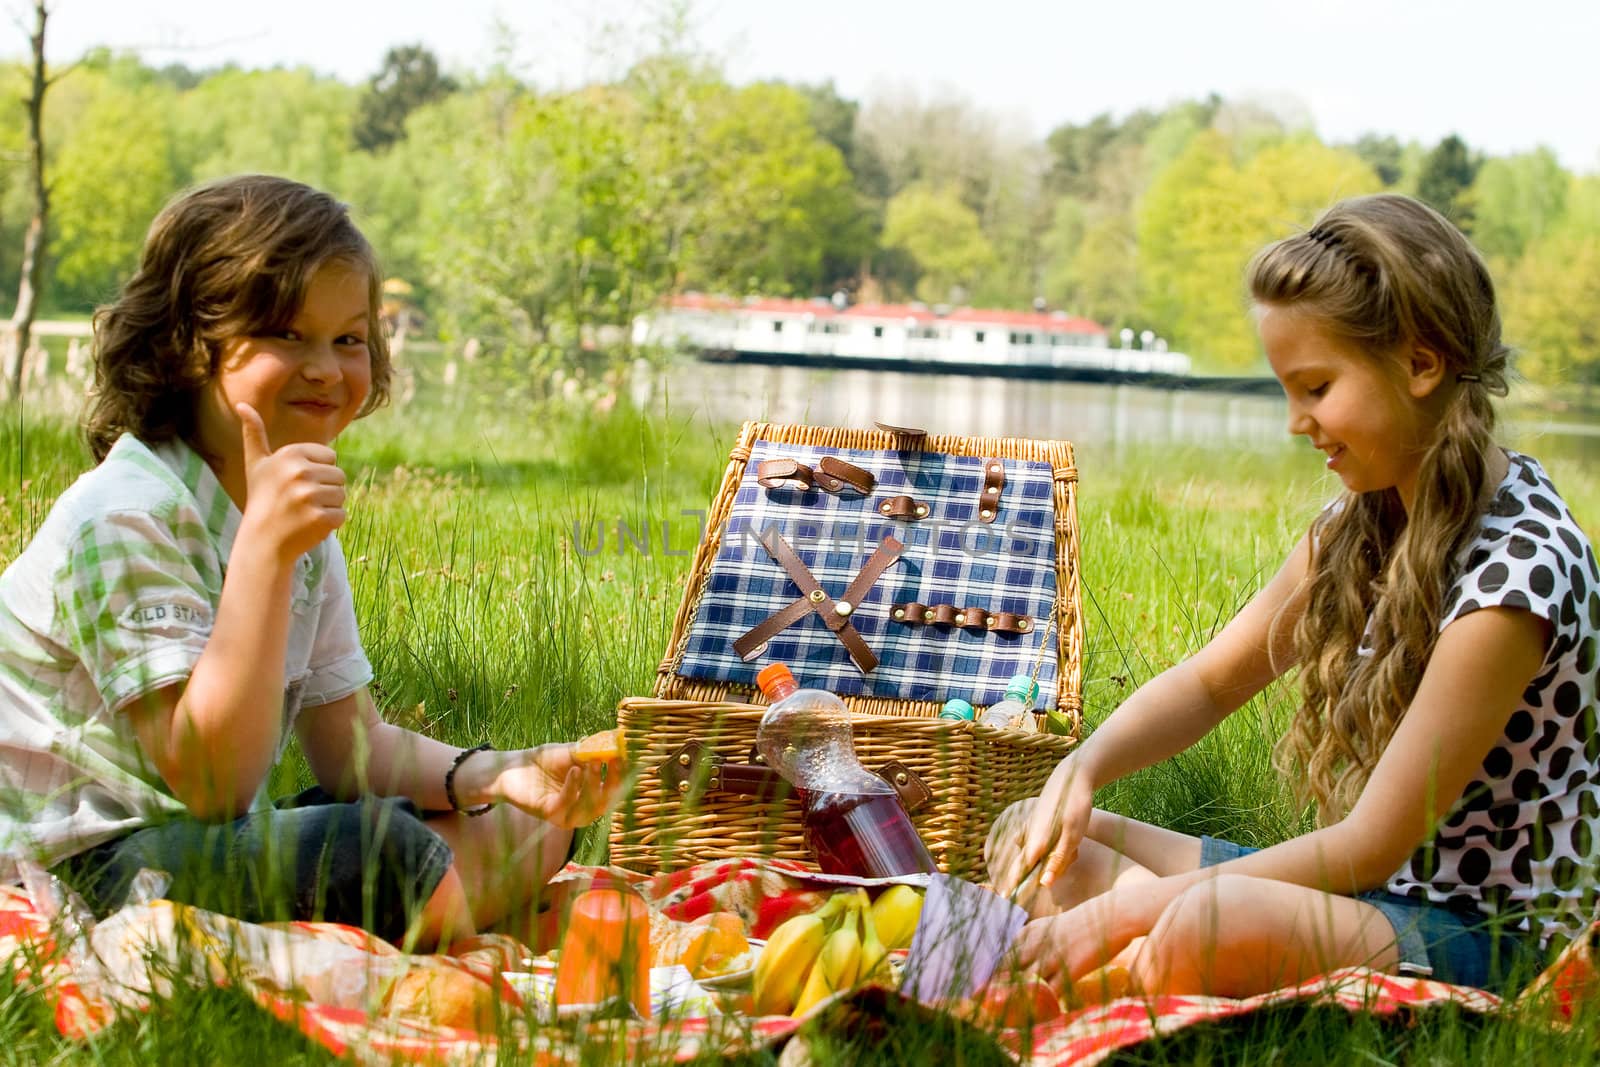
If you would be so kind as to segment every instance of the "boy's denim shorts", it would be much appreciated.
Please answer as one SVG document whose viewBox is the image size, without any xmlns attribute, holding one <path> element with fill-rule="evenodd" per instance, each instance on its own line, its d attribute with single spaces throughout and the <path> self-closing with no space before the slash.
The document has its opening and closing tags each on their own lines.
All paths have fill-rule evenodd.
<svg viewBox="0 0 1600 1067">
<path fill-rule="evenodd" d="M 346 803 L 315 787 L 277 802 L 277 807 L 251 812 L 228 823 L 208 823 L 182 816 L 97 845 L 58 864 L 54 872 L 79 892 L 101 917 L 122 905 L 134 877 L 141 868 L 167 872 L 173 880 L 163 896 L 249 921 L 323 920 L 361 927 L 397 943 L 450 868 L 454 854 L 444 839 L 426 825 L 412 801 L 400 798 L 366 798 Z"/>
<path fill-rule="evenodd" d="M 1399 956 L 1398 972 L 1455 984 L 1511 992 L 1533 979 L 1543 968 L 1545 960 L 1534 935 L 1511 928 L 1480 913 L 1457 910 L 1378 889 L 1357 894 L 1355 898 L 1376 908 L 1394 928 Z M 1207 867 L 1258 851 L 1223 839 L 1202 836 L 1200 866 Z"/>
</svg>

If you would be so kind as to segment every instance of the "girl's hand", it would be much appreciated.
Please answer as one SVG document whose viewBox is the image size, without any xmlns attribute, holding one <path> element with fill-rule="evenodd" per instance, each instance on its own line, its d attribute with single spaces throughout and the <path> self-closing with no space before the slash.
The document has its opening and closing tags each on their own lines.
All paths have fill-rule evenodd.
<svg viewBox="0 0 1600 1067">
<path fill-rule="evenodd" d="M 576 743 L 555 743 L 524 750 L 517 754 L 520 758 L 500 768 L 490 794 L 557 826 L 571 829 L 591 823 L 607 812 L 619 799 L 626 784 L 624 760 L 581 761 L 575 757 Z"/>
<path fill-rule="evenodd" d="M 273 451 L 261 415 L 246 402 L 235 406 L 240 422 L 246 493 L 244 520 L 275 548 L 280 559 L 289 563 L 312 549 L 345 522 L 346 479 L 331 448 L 317 443 L 292 443 Z"/>
<path fill-rule="evenodd" d="M 1085 835 L 1093 807 L 1093 788 L 1086 774 L 1079 773 L 1073 758 L 1070 754 L 1057 765 L 1032 809 L 1022 830 L 1023 840 L 1008 869 L 997 874 L 994 885 L 997 892 L 1007 896 L 1018 888 L 1032 871 L 1043 863 L 1042 872 L 1032 884 L 1037 889 L 1046 888 L 1076 860 L 1080 842 Z"/>
</svg>

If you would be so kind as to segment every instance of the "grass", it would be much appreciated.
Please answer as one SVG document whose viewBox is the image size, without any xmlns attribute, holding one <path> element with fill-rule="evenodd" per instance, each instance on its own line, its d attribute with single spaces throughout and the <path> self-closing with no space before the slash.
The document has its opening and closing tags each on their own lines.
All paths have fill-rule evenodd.
<svg viewBox="0 0 1600 1067">
<path fill-rule="evenodd" d="M 648 693 L 682 592 L 697 520 L 719 482 L 735 427 L 644 416 L 622 404 L 603 414 L 586 405 L 542 406 L 519 397 L 471 397 L 463 390 L 375 415 L 340 442 L 341 461 L 353 478 L 352 520 L 341 533 L 365 641 L 387 716 L 451 742 L 516 746 L 572 737 L 610 725 L 619 698 Z M 1157 450 L 1089 444 L 1080 447 L 1082 544 L 1086 615 L 1085 702 L 1091 728 L 1142 682 L 1202 646 L 1265 581 L 1332 488 L 1307 450 Z M 1448 1012 L 1431 1012 L 1416 1024 L 1296 1007 L 1193 1030 L 1125 1052 L 1118 1063 L 1329 1062 L 1337 1063 L 1580 1062 L 1594 1058 L 1600 1030 L 1590 1019 L 1571 1034 Z M 1218 833 L 1248 844 L 1270 844 L 1305 827 L 1267 759 L 1293 696 L 1280 686 L 1254 701 L 1189 753 L 1118 783 L 1099 798 L 1109 808 L 1191 833 Z M 232 1063 L 239 1048 L 278 1063 L 328 1063 L 332 1057 L 228 991 L 181 992 L 85 1045 L 59 1039 L 42 1003 L 0 976 L 0 1063 Z M 53 500 L 89 462 L 66 418 L 11 408 L 0 416 L 0 545 L 14 558 Z M 816 1062 L 1003 1062 L 985 1036 L 895 1010 L 866 1015 L 858 1007 L 825 1016 L 802 1031 Z M 1600 517 L 1600 477 L 1582 451 L 1534 445 L 1594 539 Z M 284 792 L 310 782 L 304 763 L 294 754 L 278 770 L 274 786 Z M 586 836 L 585 857 L 604 854 L 599 827 Z M 771 1063 L 772 1055 L 755 1052 L 732 1062 Z"/>
</svg>

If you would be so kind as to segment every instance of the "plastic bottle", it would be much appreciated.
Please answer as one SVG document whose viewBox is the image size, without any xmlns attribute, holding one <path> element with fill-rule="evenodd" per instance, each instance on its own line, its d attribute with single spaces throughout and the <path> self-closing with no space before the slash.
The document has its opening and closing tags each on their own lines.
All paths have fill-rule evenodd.
<svg viewBox="0 0 1600 1067">
<path fill-rule="evenodd" d="M 806 840 L 824 872 L 877 878 L 916 873 L 933 873 L 938 870 L 895 792 L 885 780 L 862 767 L 855 754 L 849 709 L 837 696 L 822 690 L 800 688 L 786 665 L 774 663 L 761 671 L 756 682 L 772 704 L 758 726 L 757 744 L 766 762 L 798 789 Z"/>
<path fill-rule="evenodd" d="M 959 721 L 972 721 L 975 717 L 975 709 L 968 701 L 958 698 L 952 698 L 946 702 L 937 718 Z"/>
<path fill-rule="evenodd" d="M 1021 727 L 1023 717 L 1031 712 L 1039 692 L 1038 684 L 1027 674 L 1016 674 L 1008 681 L 1003 699 L 990 707 L 978 721 L 979 725 L 1002 729 Z"/>
<path fill-rule="evenodd" d="M 645 1019 L 651 1018 L 650 983 L 652 956 L 649 907 L 637 893 L 627 889 L 596 889 L 584 892 L 573 902 L 558 961 L 555 992 L 557 1006 L 603 1005 L 617 997 L 627 1000 Z"/>
</svg>

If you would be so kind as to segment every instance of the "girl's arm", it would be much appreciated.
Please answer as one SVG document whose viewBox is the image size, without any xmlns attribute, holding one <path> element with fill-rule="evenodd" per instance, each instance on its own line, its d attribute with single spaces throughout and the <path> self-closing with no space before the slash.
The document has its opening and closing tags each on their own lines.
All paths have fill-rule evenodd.
<svg viewBox="0 0 1600 1067">
<path fill-rule="evenodd" d="M 1309 540 L 1304 537 L 1269 583 L 1202 650 L 1142 685 L 1053 771 L 1026 826 L 1024 844 L 1011 871 L 995 872 L 996 889 L 1009 893 L 1042 859 L 1046 860 L 1040 884 L 1047 886 L 1073 862 L 1089 819 L 1095 790 L 1128 774 L 1169 757 L 1191 746 L 1293 663 L 1292 631 L 1303 604 L 1303 581 L 1309 561 Z"/>
<path fill-rule="evenodd" d="M 450 811 L 444 780 L 462 749 L 383 721 L 366 688 L 322 707 L 303 709 L 295 728 L 310 766 L 322 787 L 342 799 L 352 799 L 364 792 L 412 798 L 423 810 Z M 573 756 L 574 744 L 558 743 L 513 751 L 476 753 L 459 765 L 454 780 L 456 799 L 464 809 L 499 801 L 508 801 L 551 823 L 570 828 L 587 824 L 602 815 L 620 795 L 625 776 L 622 760 L 579 763 Z"/>
<path fill-rule="evenodd" d="M 1548 622 L 1526 611 L 1494 607 L 1475 611 L 1452 622 L 1441 632 L 1414 698 L 1351 811 L 1338 823 L 1225 863 L 1108 892 L 1055 919 L 1033 924 L 1019 942 L 1018 952 L 1024 963 L 1045 959 L 1058 960 L 1072 978 L 1104 962 L 1134 938 L 1149 933 L 1160 914 L 1180 893 L 1221 874 L 1238 874 L 1287 882 L 1345 896 L 1382 886 L 1432 834 L 1478 771 L 1543 661 L 1551 629 Z"/>
<path fill-rule="evenodd" d="M 303 442 L 272 451 L 259 415 L 247 405 L 239 405 L 248 496 L 230 555 L 213 626 L 203 651 L 186 682 L 156 690 L 130 705 L 131 723 L 143 749 L 174 794 L 197 819 L 227 820 L 245 813 L 277 756 L 282 728 L 282 699 L 294 564 L 344 521 L 345 479 L 329 447 Z"/>
</svg>

